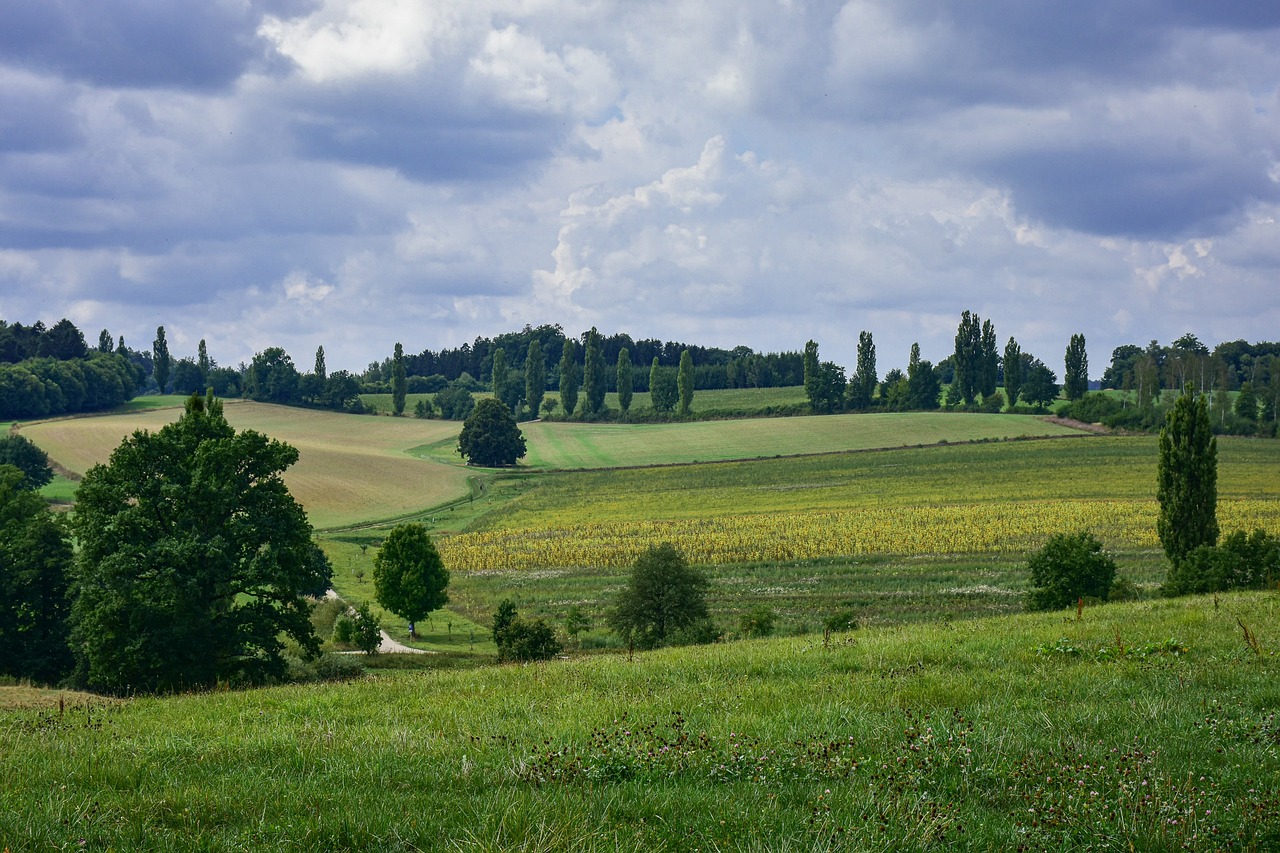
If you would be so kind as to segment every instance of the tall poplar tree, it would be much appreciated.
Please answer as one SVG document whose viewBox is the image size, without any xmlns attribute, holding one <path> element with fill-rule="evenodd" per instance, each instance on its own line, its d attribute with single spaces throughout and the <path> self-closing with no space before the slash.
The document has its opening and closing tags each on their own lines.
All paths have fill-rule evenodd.
<svg viewBox="0 0 1280 853">
<path fill-rule="evenodd" d="M 606 371 L 601 337 L 596 328 L 592 327 L 584 336 L 585 351 L 582 388 L 585 400 L 584 412 L 590 416 L 603 411 L 607 388 Z"/>
<path fill-rule="evenodd" d="M 206 341 L 202 338 L 199 342 L 198 346 L 197 365 L 200 372 L 201 382 L 202 387 L 207 386 L 211 364 L 208 354 Z"/>
<path fill-rule="evenodd" d="M 1010 409 L 1015 407 L 1022 388 L 1024 366 L 1020 346 L 1011 336 L 1004 349 L 1004 386 Z"/>
<path fill-rule="evenodd" d="M 862 331 L 859 337 L 855 375 L 849 383 L 847 396 L 850 408 L 857 410 L 865 410 L 871 406 L 878 379 L 877 375 L 875 346 L 870 332 Z"/>
<path fill-rule="evenodd" d="M 313 373 L 322 381 L 327 379 L 327 369 L 324 348 L 321 344 L 316 351 Z"/>
<path fill-rule="evenodd" d="M 392 398 L 394 415 L 402 416 L 405 408 L 407 392 L 407 378 L 402 344 L 398 342 L 395 345 L 392 366 Z"/>
<path fill-rule="evenodd" d="M 1083 396 L 1088 390 L 1088 365 L 1085 338 L 1082 334 L 1073 334 L 1068 345 L 1065 356 L 1065 368 L 1063 390 L 1068 400 L 1076 400 Z"/>
<path fill-rule="evenodd" d="M 996 392 L 998 385 L 999 363 L 998 343 L 994 327 L 990 320 L 985 320 L 982 324 L 980 336 L 978 356 L 976 390 L 983 396 L 984 400 Z"/>
<path fill-rule="evenodd" d="M 559 365 L 560 375 L 560 401 L 566 417 L 571 416 L 576 408 L 578 399 L 579 378 L 578 367 L 576 361 L 576 342 L 571 338 L 566 338 L 562 352 L 562 357 Z"/>
<path fill-rule="evenodd" d="M 1205 396 L 1183 392 L 1169 412 L 1159 437 L 1157 497 L 1160 506 L 1157 524 L 1158 534 L 1167 557 L 1175 567 L 1192 551 L 1202 545 L 1216 545 L 1219 531 L 1216 515 L 1217 487 L 1217 446 L 1212 430 Z"/>
<path fill-rule="evenodd" d="M 688 416 L 691 412 L 691 405 L 695 388 L 695 383 L 692 357 L 689 349 L 684 349 L 681 354 L 677 379 L 677 385 L 679 397 L 679 414 Z"/>
<path fill-rule="evenodd" d="M 822 411 L 823 402 L 821 369 L 820 365 L 818 345 L 815 341 L 809 340 L 805 345 L 803 356 L 803 381 L 807 398 L 812 411 L 817 412 Z"/>
<path fill-rule="evenodd" d="M 951 399 L 958 399 L 969 404 L 975 400 L 977 392 L 979 365 L 979 354 L 981 343 L 981 322 L 978 316 L 966 310 L 962 315 L 955 339 L 955 367 L 954 390 L 959 393 L 950 395 Z"/>
<path fill-rule="evenodd" d="M 159 393 L 164 394 L 169 380 L 172 364 L 166 338 L 164 326 L 158 326 L 156 338 L 153 344 L 153 374 L 159 388 Z"/>
<path fill-rule="evenodd" d="M 529 342 L 525 365 L 525 396 L 531 417 L 535 418 L 539 417 L 546 388 L 545 365 L 544 355 L 538 338 L 534 338 Z"/>
<path fill-rule="evenodd" d="M 633 369 L 628 348 L 622 348 L 619 352 L 617 364 L 617 377 L 616 381 L 619 407 L 624 414 L 628 413 L 633 394 Z"/>
</svg>

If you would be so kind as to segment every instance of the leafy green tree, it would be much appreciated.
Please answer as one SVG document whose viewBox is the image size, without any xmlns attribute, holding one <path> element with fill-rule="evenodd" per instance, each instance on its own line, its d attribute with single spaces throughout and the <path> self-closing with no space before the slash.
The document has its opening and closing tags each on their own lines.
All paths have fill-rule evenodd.
<svg viewBox="0 0 1280 853">
<path fill-rule="evenodd" d="M 594 326 L 584 336 L 585 351 L 582 389 L 584 396 L 584 413 L 589 416 L 600 413 L 603 409 L 607 386 L 601 336 Z"/>
<path fill-rule="evenodd" d="M 38 348 L 38 356 L 60 360 L 82 359 L 88 355 L 88 348 L 83 333 L 69 320 L 64 318 L 46 331 L 40 338 Z"/>
<path fill-rule="evenodd" d="M 1016 407 L 1023 383 L 1023 374 L 1024 368 L 1020 346 L 1011 336 L 1004 349 L 1004 386 L 1010 409 Z"/>
<path fill-rule="evenodd" d="M 650 392 L 651 404 L 655 411 L 662 412 L 669 412 L 673 411 L 678 401 L 678 383 L 674 372 L 667 368 L 660 366 L 658 357 L 654 356 L 650 372 Z"/>
<path fill-rule="evenodd" d="M 980 367 L 980 356 L 982 341 L 982 330 L 980 318 L 966 309 L 962 314 L 955 339 L 955 378 L 953 384 L 956 400 L 968 404 L 977 398 Z"/>
<path fill-rule="evenodd" d="M 859 338 L 855 375 L 849 380 L 847 395 L 849 408 L 856 410 L 863 411 L 871 407 L 877 381 L 876 356 L 875 347 L 871 332 L 861 331 Z"/>
<path fill-rule="evenodd" d="M 511 599 L 504 599 L 499 605 L 492 620 L 491 636 L 495 644 L 501 647 L 505 632 L 518 616 L 517 606 Z"/>
<path fill-rule="evenodd" d="M 907 383 L 908 408 L 915 410 L 931 411 L 939 408 L 939 397 L 941 389 L 941 381 L 931 361 L 921 359 L 919 344 L 913 342 L 908 368 Z"/>
<path fill-rule="evenodd" d="M 1030 363 L 1026 370 L 1021 390 L 1021 395 L 1028 403 L 1042 407 L 1047 406 L 1057 398 L 1059 390 L 1054 372 L 1036 358 L 1030 358 Z"/>
<path fill-rule="evenodd" d="M 535 418 L 539 417 L 546 389 L 545 359 L 539 339 L 535 338 L 529 342 L 525 365 L 525 398 L 531 417 Z"/>
<path fill-rule="evenodd" d="M 1236 415 L 1249 423 L 1256 423 L 1259 415 L 1258 398 L 1252 382 L 1247 381 L 1242 384 L 1236 399 L 1234 409 Z"/>
<path fill-rule="evenodd" d="M 998 387 L 999 359 L 997 340 L 993 324 L 990 320 L 985 320 L 982 324 L 979 343 L 976 384 L 976 389 L 985 399 L 994 395 Z"/>
<path fill-rule="evenodd" d="M 0 437 L 0 465 L 8 465 L 17 468 L 24 478 L 18 483 L 18 488 L 35 491 L 52 482 L 54 475 L 45 452 L 24 436 L 19 434 L 11 434 Z"/>
<path fill-rule="evenodd" d="M 434 413 L 433 406 L 431 400 L 424 398 L 417 401 L 414 408 L 414 417 L 418 419 L 430 419 Z"/>
<path fill-rule="evenodd" d="M 1116 565 L 1113 559 L 1103 551 L 1101 543 L 1090 532 L 1079 532 L 1072 534 L 1054 534 L 1043 547 L 1029 558 L 1028 563 L 1032 586 L 1029 596 L 1029 607 L 1034 610 L 1055 610 L 1074 606 L 1081 597 L 1107 600 L 1116 575 Z"/>
<path fill-rule="evenodd" d="M 475 409 L 475 399 L 465 383 L 455 380 L 434 396 L 435 407 L 440 411 L 441 418 L 448 420 L 466 420 Z"/>
<path fill-rule="evenodd" d="M 300 376 L 287 353 L 281 347 L 270 347 L 254 356 L 246 375 L 245 396 L 251 400 L 288 405 L 297 403 L 300 383 Z"/>
<path fill-rule="evenodd" d="M 1160 506 L 1156 529 L 1170 563 L 1175 566 L 1192 551 L 1202 545 L 1216 545 L 1219 533 L 1216 513 L 1217 491 L 1217 445 L 1212 432 L 1205 396 L 1183 392 L 1169 412 L 1159 437 L 1157 497 Z"/>
<path fill-rule="evenodd" d="M 204 392 L 208 386 L 209 374 L 212 364 L 208 354 L 206 341 L 202 338 L 199 342 L 196 362 L 200 377 L 200 386 L 199 391 Z"/>
<path fill-rule="evenodd" d="M 159 325 L 153 345 L 153 356 L 152 360 L 153 374 L 159 389 L 159 393 L 164 394 L 167 388 L 172 364 L 164 327 Z"/>
<path fill-rule="evenodd" d="M 1081 334 L 1073 334 L 1071 338 L 1065 354 L 1064 393 L 1069 401 L 1077 400 L 1088 391 L 1088 364 L 1085 337 Z"/>
<path fill-rule="evenodd" d="M 579 371 L 576 361 L 576 344 L 574 340 L 566 338 L 562 351 L 562 356 L 559 366 L 560 377 L 559 388 L 560 403 L 566 417 L 571 417 L 578 403 Z"/>
<path fill-rule="evenodd" d="M 691 405 L 695 389 L 694 369 L 691 352 L 685 348 L 681 353 L 677 377 L 677 387 L 679 398 L 679 414 L 686 416 L 691 413 Z"/>
<path fill-rule="evenodd" d="M 505 404 L 494 398 L 485 398 L 480 401 L 466 420 L 459 437 L 459 453 L 468 460 L 468 464 L 487 467 L 498 467 L 514 465 L 526 453 L 526 443 L 515 419 Z"/>
<path fill-rule="evenodd" d="M 562 646 L 553 628 L 540 618 L 529 620 L 520 617 L 513 602 L 504 600 L 494 621 L 493 635 L 500 662 L 526 662 L 551 659 L 562 651 Z"/>
<path fill-rule="evenodd" d="M 633 368 L 628 349 L 624 347 L 619 352 L 617 364 L 617 374 L 616 381 L 619 406 L 624 415 L 628 412 L 632 401 L 633 391 Z"/>
<path fill-rule="evenodd" d="M 101 330 L 98 341 L 97 351 L 103 353 L 111 353 L 114 349 L 114 342 L 113 338 L 108 330 L 104 328 Z"/>
<path fill-rule="evenodd" d="M 363 604 L 349 613 L 339 618 L 339 622 L 335 626 L 335 638 L 353 645 L 358 649 L 368 655 L 378 654 L 382 641 L 382 633 L 378 621 L 374 617 L 368 604 Z"/>
<path fill-rule="evenodd" d="M 47 684 L 55 683 L 70 670 L 72 659 L 67 639 L 66 622 L 68 615 L 67 586 L 73 559 L 72 545 L 64 527 L 53 515 L 46 502 L 32 492 L 22 471 L 8 464 L 0 464 L 0 675 Z"/>
<path fill-rule="evenodd" d="M 399 525 L 391 531 L 374 558 L 374 578 L 376 599 L 381 606 L 408 621 L 410 637 L 417 638 L 415 623 L 448 602 L 447 588 L 450 576 L 424 525 L 415 523 Z"/>
<path fill-rule="evenodd" d="M 317 560 L 308 519 L 283 482 L 282 472 L 298 460 L 296 449 L 250 430 L 237 433 L 226 421 L 219 400 L 192 395 L 181 418 L 157 432 L 136 431 L 113 452 L 108 463 L 91 468 L 79 487 L 73 525 L 80 547 L 73 589 L 71 644 L 77 663 L 74 679 L 85 687 L 112 692 L 160 692 L 212 686 L 219 681 L 257 682 L 285 675 L 282 635 L 291 637 L 308 656 L 319 652 L 304 594 L 326 584 L 327 561 Z"/>
<path fill-rule="evenodd" d="M 616 633 L 635 648 L 648 649 L 665 644 L 681 632 L 709 619 L 705 595 L 709 583 L 701 572 L 688 565 L 683 555 L 670 543 L 652 546 L 637 558 L 624 588 L 619 594 L 609 615 L 609 624 Z"/>
<path fill-rule="evenodd" d="M 407 389 L 407 380 L 402 343 L 397 342 L 394 347 L 394 352 L 392 362 L 392 392 L 393 414 L 397 416 L 402 416 L 406 405 Z"/>
<path fill-rule="evenodd" d="M 805 345 L 803 356 L 803 383 L 811 410 L 815 413 L 822 413 L 823 407 L 822 380 L 818 344 L 812 340 L 808 340 Z"/>
</svg>

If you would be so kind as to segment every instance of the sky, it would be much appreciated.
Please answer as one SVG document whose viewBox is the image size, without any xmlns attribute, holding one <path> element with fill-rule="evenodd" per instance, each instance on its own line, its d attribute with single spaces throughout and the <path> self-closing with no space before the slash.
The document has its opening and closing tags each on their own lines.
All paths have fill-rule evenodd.
<svg viewBox="0 0 1280 853">
<path fill-rule="evenodd" d="M 1280 6 L 1255 0 L 987 0 L 971 4 L 933 0 L 580 0 L 0 0 L 0 318 L 27 323 L 71 318 L 94 344 L 102 327 L 145 350 L 162 324 L 175 357 L 193 355 L 203 337 L 214 360 L 230 366 L 281 345 L 305 371 L 322 345 L 330 368 L 360 370 L 401 343 L 412 353 L 545 323 L 729 348 L 784 352 L 817 340 L 822 358 L 853 368 L 859 331 L 872 332 L 880 368 L 905 367 L 912 341 L 934 362 L 951 353 L 960 312 L 971 309 L 1059 372 L 1070 335 L 1084 333 L 1095 379 L 1116 346 L 1195 334 L 1204 342 L 1280 339 Z"/>
</svg>

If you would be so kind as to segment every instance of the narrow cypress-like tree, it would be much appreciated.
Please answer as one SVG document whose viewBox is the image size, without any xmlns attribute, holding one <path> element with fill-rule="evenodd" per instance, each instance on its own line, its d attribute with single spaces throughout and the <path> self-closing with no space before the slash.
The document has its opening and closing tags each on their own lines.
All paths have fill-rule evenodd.
<svg viewBox="0 0 1280 853">
<path fill-rule="evenodd" d="M 966 310 L 962 315 L 955 339 L 955 374 L 954 383 L 959 395 L 948 395 L 952 399 L 959 399 L 966 403 L 973 402 L 977 393 L 979 362 L 979 352 L 981 344 L 981 324 L 978 316 Z"/>
<path fill-rule="evenodd" d="M 1064 393 L 1068 400 L 1074 401 L 1083 396 L 1088 390 L 1088 363 L 1084 336 L 1080 334 L 1073 334 L 1068 345 L 1065 356 L 1065 368 L 1063 388 Z"/>
<path fill-rule="evenodd" d="M 619 407 L 625 415 L 628 411 L 632 400 L 633 390 L 633 369 L 628 349 L 622 348 L 619 352 L 617 366 L 617 390 Z"/>
<path fill-rule="evenodd" d="M 322 381 L 327 379 L 327 369 L 324 348 L 321 344 L 316 350 L 314 368 L 313 372 Z"/>
<path fill-rule="evenodd" d="M 544 355 L 539 340 L 535 338 L 530 341 L 526 357 L 525 368 L 525 396 L 531 417 L 535 418 L 539 416 L 546 388 L 545 365 Z"/>
<path fill-rule="evenodd" d="M 847 396 L 849 407 L 855 410 L 865 410 L 871 406 L 877 382 L 876 358 L 875 347 L 871 332 L 861 331 L 859 338 L 855 376 L 849 383 Z"/>
<path fill-rule="evenodd" d="M 397 342 L 394 349 L 392 368 L 392 393 L 393 411 L 396 416 L 402 416 L 405 408 L 407 392 L 407 380 L 403 354 L 403 348 L 401 343 Z"/>
<path fill-rule="evenodd" d="M 691 404 L 695 388 L 693 364 L 691 353 L 686 348 L 681 354 L 677 379 L 677 384 L 679 396 L 679 414 L 688 416 L 691 412 Z"/>
<path fill-rule="evenodd" d="M 579 377 L 576 361 L 576 342 L 570 338 L 566 338 L 562 352 L 562 357 L 559 365 L 560 373 L 560 401 L 566 417 L 571 416 L 576 408 L 578 399 Z"/>
<path fill-rule="evenodd" d="M 199 342 L 198 346 L 197 365 L 200 372 L 201 382 L 202 386 L 207 386 L 211 363 L 208 354 L 206 341 L 202 338 Z"/>
<path fill-rule="evenodd" d="M 601 337 L 596 328 L 592 327 L 584 336 L 585 351 L 582 389 L 585 400 L 584 412 L 592 416 L 602 411 L 607 390 L 605 367 Z"/>
<path fill-rule="evenodd" d="M 1024 367 L 1020 347 L 1014 338 L 1011 336 L 1004 349 L 1004 386 L 1010 409 L 1015 407 L 1022 388 Z"/>
<path fill-rule="evenodd" d="M 1216 516 L 1217 472 L 1216 440 L 1213 436 L 1205 397 L 1184 392 L 1174 404 L 1160 433 L 1157 494 L 1160 507 L 1157 525 L 1158 533 L 1166 555 L 1175 567 L 1192 551 L 1202 545 L 1216 545 L 1219 532 Z"/>
<path fill-rule="evenodd" d="M 991 396 L 996 392 L 998 386 L 999 360 L 998 345 L 994 327 L 989 319 L 982 323 L 979 342 L 976 389 L 985 399 Z"/>
<path fill-rule="evenodd" d="M 821 369 L 819 359 L 818 343 L 810 339 L 805 346 L 803 356 L 803 380 L 807 398 L 812 411 L 817 412 L 821 411 L 823 403 Z"/>
<path fill-rule="evenodd" d="M 507 399 L 507 385 L 509 381 L 509 372 L 503 347 L 496 347 L 492 354 L 491 384 L 494 397 L 506 403 Z"/>
<path fill-rule="evenodd" d="M 157 335 L 153 345 L 153 374 L 159 388 L 159 393 L 164 394 L 168 384 L 172 363 L 167 343 L 164 326 L 158 326 Z"/>
</svg>

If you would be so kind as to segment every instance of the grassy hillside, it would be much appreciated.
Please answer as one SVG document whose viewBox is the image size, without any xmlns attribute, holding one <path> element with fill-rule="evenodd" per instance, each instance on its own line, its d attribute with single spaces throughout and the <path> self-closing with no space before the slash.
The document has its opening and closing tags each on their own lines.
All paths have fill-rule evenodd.
<svg viewBox="0 0 1280 853">
<path fill-rule="evenodd" d="M 805 405 L 808 400 L 802 385 L 776 388 L 721 389 L 696 391 L 693 403 L 695 413 L 712 411 L 727 414 L 751 415 L 779 409 Z M 392 394 L 363 394 L 360 399 L 366 407 L 376 412 L 388 414 L 392 411 Z M 633 394 L 630 412 L 640 413 L 652 411 L 650 396 L 646 391 Z M 433 400 L 435 394 L 407 394 L 406 412 L 411 413 L 419 399 Z M 605 399 L 605 407 L 617 412 L 619 408 L 617 393 L 608 393 Z M 544 399 L 560 400 L 557 392 L 549 391 Z M 474 392 L 476 398 L 491 396 L 489 392 Z"/>
<path fill-rule="evenodd" d="M 0 789 L 0 845 L 14 849 L 647 850 L 1058 850 L 1275 849 L 1280 843 L 1279 601 L 1268 592 L 1087 609 L 1081 622 L 1061 614 L 1027 616 L 719 646 L 460 672 L 398 672 L 346 685 L 292 687 L 88 705 L 74 695 L 62 714 L 44 698 L 44 709 L 0 710 L 0 745 L 7 771 Z M 1253 633 L 1259 654 L 1246 643 L 1242 624 Z"/>
<path fill-rule="evenodd" d="M 300 450 L 299 462 L 285 473 L 285 481 L 318 529 L 410 514 L 467 495 L 467 472 L 455 466 L 443 465 L 408 456 L 403 449 L 438 440 L 452 441 L 461 426 L 453 422 L 364 417 L 230 400 L 225 409 L 228 420 L 238 429 L 253 429 L 291 444 Z M 179 417 L 182 408 L 165 408 L 111 416 L 60 420 L 24 426 L 21 432 L 44 449 L 56 462 L 81 475 L 92 465 L 106 460 L 122 439 L 137 429 L 156 430 Z"/>
</svg>

